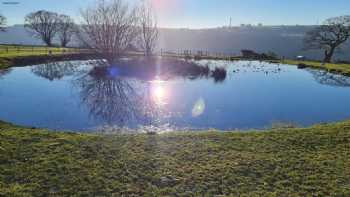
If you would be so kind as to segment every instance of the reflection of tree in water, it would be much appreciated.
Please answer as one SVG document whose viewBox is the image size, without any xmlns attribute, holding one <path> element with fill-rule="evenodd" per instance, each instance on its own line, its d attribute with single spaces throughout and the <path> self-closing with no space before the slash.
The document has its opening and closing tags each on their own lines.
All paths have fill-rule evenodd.
<svg viewBox="0 0 350 197">
<path fill-rule="evenodd" d="M 79 87 L 82 101 L 90 109 L 90 114 L 95 118 L 101 119 L 110 125 L 116 125 L 120 127 L 129 126 L 135 126 L 139 124 L 145 125 L 146 124 L 153 124 L 152 120 L 155 112 L 153 110 L 154 103 L 150 99 L 148 85 L 139 81 L 130 79 L 126 80 L 127 79 L 117 76 L 114 72 L 115 67 L 109 66 L 102 66 L 100 67 L 96 67 L 88 73 L 81 76 L 75 80 L 75 84 Z"/>
<path fill-rule="evenodd" d="M 162 126 L 161 120 L 169 118 L 162 107 L 162 105 L 155 97 L 155 91 L 161 85 L 155 82 L 158 77 L 163 80 L 167 80 L 178 77 L 188 78 L 193 79 L 205 77 L 209 78 L 214 78 L 217 83 L 226 79 L 226 69 L 218 69 L 214 72 L 210 71 L 208 67 L 200 66 L 193 63 L 175 60 L 161 59 L 163 60 L 144 61 L 137 59 L 133 59 L 119 62 L 111 65 L 104 61 L 96 61 L 94 67 L 88 72 L 79 76 L 74 83 L 78 88 L 83 104 L 87 106 L 90 111 L 90 115 L 96 119 L 101 119 L 111 126 L 126 127 L 134 127 L 139 125 L 155 127 Z"/>
<path fill-rule="evenodd" d="M 9 74 L 12 70 L 13 69 L 0 69 L 0 79 L 4 77 L 5 75 Z"/>
<path fill-rule="evenodd" d="M 115 63 L 121 71 L 123 76 L 131 77 L 144 80 L 152 80 L 156 77 L 160 77 L 161 79 L 166 80 L 174 79 L 179 77 L 194 80 L 202 78 L 213 78 L 215 82 L 223 82 L 226 78 L 226 69 L 224 68 L 215 67 L 215 70 L 211 70 L 208 65 L 200 65 L 195 62 L 191 61 L 187 61 L 175 58 L 132 58 L 126 61 L 120 61 Z"/>
<path fill-rule="evenodd" d="M 225 68 L 222 68 L 216 67 L 215 70 L 212 71 L 211 77 L 213 77 L 215 83 L 219 83 L 223 82 L 226 78 L 227 74 L 227 72 Z"/>
<path fill-rule="evenodd" d="M 205 78 L 214 78 L 216 82 L 225 80 L 226 76 L 226 70 L 222 69 L 212 71 L 206 66 L 200 66 L 192 62 L 181 61 L 176 59 L 151 59 L 144 60 L 138 58 L 134 59 L 130 59 L 116 62 L 112 65 L 105 61 L 91 61 L 85 66 L 81 66 L 79 62 L 72 64 L 72 62 L 62 62 L 39 65 L 32 68 L 32 72 L 41 77 L 51 80 L 59 80 L 66 76 L 74 76 L 73 80 L 73 84 L 78 88 L 81 99 L 83 105 L 87 106 L 91 117 L 97 120 L 102 120 L 110 126 L 123 127 L 130 127 L 134 128 L 140 125 L 154 127 L 164 126 L 161 122 L 170 117 L 164 111 L 163 103 L 158 100 L 155 96 L 155 89 L 160 88 L 162 85 L 154 81 L 159 81 L 173 79 L 178 77 L 194 79 Z"/>
<path fill-rule="evenodd" d="M 69 61 L 65 61 L 67 62 L 55 62 L 39 65 L 35 66 L 31 69 L 33 73 L 39 76 L 49 80 L 51 81 L 56 80 L 62 79 L 65 76 L 69 76 L 74 75 L 77 70 L 77 67 L 80 66 Z"/>
<path fill-rule="evenodd" d="M 316 81 L 321 84 L 333 86 L 344 87 L 349 87 L 350 85 L 350 77 L 338 74 L 334 74 L 323 70 L 309 69 L 308 70 L 313 76 Z"/>
</svg>

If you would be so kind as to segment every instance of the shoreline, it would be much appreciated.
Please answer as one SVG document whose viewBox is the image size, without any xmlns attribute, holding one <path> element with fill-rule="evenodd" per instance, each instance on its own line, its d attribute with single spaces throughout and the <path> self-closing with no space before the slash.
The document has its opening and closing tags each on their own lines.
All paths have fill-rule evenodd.
<svg viewBox="0 0 350 197">
<path fill-rule="evenodd" d="M 279 63 L 283 64 L 299 66 L 301 67 L 300 69 L 306 68 L 310 68 L 320 70 L 324 70 L 330 73 L 343 75 L 344 76 L 350 76 L 350 64 L 341 64 L 329 63 L 323 64 L 322 62 L 312 61 L 308 61 L 288 60 L 280 60 Z"/>
<path fill-rule="evenodd" d="M 185 59 L 198 60 L 221 60 L 233 62 L 238 61 L 258 61 L 277 64 L 283 64 L 296 66 L 301 68 L 299 69 L 309 68 L 321 70 L 324 70 L 330 73 L 343 75 L 346 76 L 350 76 L 350 64 L 330 63 L 322 64 L 322 62 L 314 61 L 303 61 L 286 59 L 284 60 L 270 60 L 248 59 L 240 57 L 203 57 L 199 58 L 193 57 L 189 58 L 184 56 L 168 55 L 158 56 L 160 57 L 164 57 Z M 98 54 L 92 53 L 69 53 L 65 54 L 54 54 L 50 55 L 46 54 L 18 55 L 20 56 L 0 57 L 0 69 L 5 69 L 18 66 L 27 66 L 36 64 L 40 64 L 50 62 L 60 61 L 79 60 L 102 59 Z M 134 53 L 130 53 L 125 56 L 142 56 L 142 54 Z"/>
</svg>

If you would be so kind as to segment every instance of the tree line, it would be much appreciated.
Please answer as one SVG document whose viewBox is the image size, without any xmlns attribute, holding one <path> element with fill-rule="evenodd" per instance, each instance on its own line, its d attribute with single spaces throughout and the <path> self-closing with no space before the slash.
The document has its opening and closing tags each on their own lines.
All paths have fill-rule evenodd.
<svg viewBox="0 0 350 197">
<path fill-rule="evenodd" d="M 62 47 L 66 47 L 71 41 L 74 35 L 85 46 L 106 57 L 112 59 L 117 58 L 127 50 L 133 48 L 137 48 L 144 51 L 145 56 L 152 55 L 157 43 L 159 31 L 158 31 L 156 15 L 151 5 L 147 0 L 143 0 L 140 5 L 131 6 L 124 0 L 98 0 L 89 7 L 81 11 L 81 16 L 82 20 L 81 24 L 76 25 L 71 17 L 65 15 L 43 10 L 38 11 L 28 14 L 25 18 L 25 26 L 35 37 L 40 38 L 47 46 L 52 46 L 54 37 L 58 37 Z M 334 55 L 350 37 L 350 16 L 341 16 L 328 19 L 321 25 L 317 26 L 312 30 L 306 33 L 304 39 L 304 50 L 324 50 L 324 62 L 331 62 Z M 5 31 L 6 18 L 0 14 L 0 31 Z"/>
<path fill-rule="evenodd" d="M 75 32 L 75 24 L 73 20 L 69 16 L 48 11 L 42 10 L 28 14 L 25 18 L 25 28 L 27 28 L 33 36 L 38 38 L 42 40 L 47 46 L 53 46 L 53 39 L 58 36 L 62 47 L 66 47 L 70 41 Z"/>
<path fill-rule="evenodd" d="M 158 31 L 156 14 L 151 4 L 146 0 L 142 1 L 139 5 L 130 6 L 125 0 L 98 0 L 89 7 L 81 10 L 81 22 L 78 26 L 71 17 L 63 14 L 42 10 L 30 13 L 25 18 L 25 28 L 30 32 L 32 36 L 40 39 L 48 46 L 53 46 L 53 39 L 58 38 L 62 47 L 66 47 L 71 42 L 74 35 L 80 43 L 108 59 L 115 59 L 121 56 L 126 50 L 133 49 L 138 49 L 143 51 L 146 56 L 152 55 L 155 49 L 158 38 Z M 0 15 L 0 30 L 5 31 L 6 19 L 4 16 Z"/>
</svg>

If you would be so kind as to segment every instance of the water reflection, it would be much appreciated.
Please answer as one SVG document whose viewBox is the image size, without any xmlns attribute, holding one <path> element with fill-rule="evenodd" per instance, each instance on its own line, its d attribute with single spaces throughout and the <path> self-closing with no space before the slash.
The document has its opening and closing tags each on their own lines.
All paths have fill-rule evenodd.
<svg viewBox="0 0 350 197">
<path fill-rule="evenodd" d="M 341 87 L 349 87 L 350 85 L 350 77 L 349 77 L 342 75 L 330 73 L 326 71 L 322 70 L 308 69 L 308 73 L 309 71 L 313 76 L 316 81 L 321 84 L 325 85 Z"/>
<path fill-rule="evenodd" d="M 150 83 L 152 97 L 157 105 L 161 106 L 167 104 L 165 98 L 166 100 L 166 96 L 168 96 L 168 93 L 164 85 L 167 82 L 160 80 L 154 80 L 156 81 L 152 81 L 148 82 Z"/>
<path fill-rule="evenodd" d="M 280 74 L 283 72 L 284 72 L 280 64 L 272 64 L 264 62 L 252 61 L 248 61 L 250 62 L 245 62 L 238 67 L 233 69 L 233 73 L 256 73 L 264 73 L 265 75 L 274 74 Z"/>
<path fill-rule="evenodd" d="M 79 64 L 67 61 L 68 62 L 55 62 L 39 65 L 36 66 L 31 69 L 32 72 L 38 76 L 42 77 L 51 81 L 55 80 L 59 80 L 66 76 L 70 76 L 75 74 L 77 71 L 78 66 L 79 68 Z"/>
<path fill-rule="evenodd" d="M 197 62 L 169 58 L 152 58 L 150 59 L 136 58 L 133 59 L 129 59 L 126 61 L 120 61 L 113 64 L 112 69 L 114 65 L 118 70 L 118 74 L 126 77 L 135 78 L 139 80 L 166 80 L 164 81 L 171 80 L 181 77 L 182 78 L 194 80 L 202 78 L 212 78 L 216 81 L 224 81 L 226 78 L 226 69 L 222 68 L 215 68 L 215 70 L 211 70 L 208 65 L 199 65 Z"/>
<path fill-rule="evenodd" d="M 348 88 L 333 88 L 328 85 L 341 86 L 350 86 L 350 80 L 346 77 L 327 73 L 323 71 L 311 71 L 312 75 L 306 70 L 299 70 L 294 66 L 284 66 L 255 62 L 195 61 L 197 62 L 163 59 L 144 60 L 140 59 L 125 59 L 114 64 L 110 64 L 106 61 L 61 62 L 59 63 L 19 68 L 13 68 L 7 71 L 1 70 L 0 97 L 1 108 L 0 113 L 0 119 L 20 125 L 40 127 L 53 129 L 81 131 L 98 130 L 102 127 L 104 132 L 141 132 L 206 129 L 211 128 L 226 130 L 260 128 L 271 125 L 272 122 L 293 122 L 299 125 L 304 126 L 322 122 L 337 121 L 348 118 L 350 113 L 348 102 L 350 95 Z M 321 83 L 326 86 L 315 83 L 315 79 Z"/>
<path fill-rule="evenodd" d="M 151 123 L 151 115 L 153 114 L 152 110 L 147 108 L 153 106 L 148 100 L 148 91 L 147 84 L 143 84 L 136 80 L 125 80 L 124 78 L 117 76 L 113 77 L 114 75 L 109 72 L 114 69 L 106 65 L 106 67 L 96 67 L 89 72 L 81 76 L 74 80 L 75 85 L 79 88 L 82 103 L 89 107 L 90 115 L 96 118 L 104 120 L 108 125 L 117 125 L 121 127 L 142 124 Z"/>
<path fill-rule="evenodd" d="M 125 130 L 125 128 L 136 129 L 142 127 L 143 130 L 148 130 L 153 131 L 158 129 L 165 130 L 170 129 L 170 118 L 181 118 L 182 114 L 169 110 L 168 105 L 171 101 L 171 91 L 167 85 L 169 81 L 176 80 L 180 78 L 192 80 L 203 79 L 211 79 L 216 83 L 221 83 L 226 79 L 227 75 L 226 69 L 219 67 L 210 67 L 207 65 L 200 65 L 195 62 L 176 59 L 162 58 L 142 59 L 144 58 L 127 58 L 111 64 L 104 60 L 100 60 L 80 62 L 55 62 L 31 67 L 31 72 L 40 77 L 50 81 L 59 80 L 66 77 L 65 81 L 72 84 L 73 92 L 76 92 L 79 98 L 80 107 L 87 110 L 91 120 L 103 123 L 104 130 L 108 130 L 106 126 L 115 130 Z M 194 105 L 192 110 L 190 105 L 187 110 L 192 113 L 192 117 L 197 117 L 203 114 L 206 106 L 203 98 L 200 98 Z"/>
<path fill-rule="evenodd" d="M 0 69 L 0 79 L 2 79 L 5 75 L 9 74 L 12 70 L 11 68 L 7 69 Z"/>
<path fill-rule="evenodd" d="M 226 79 L 227 73 L 226 69 L 217 67 L 216 66 L 215 70 L 212 71 L 211 75 L 214 79 L 215 84 L 216 83 L 220 83 L 224 81 Z"/>
<path fill-rule="evenodd" d="M 226 69 L 216 69 L 212 71 L 206 66 L 201 66 L 194 63 L 176 60 L 162 59 L 150 60 L 130 59 L 126 61 L 122 61 L 111 65 L 106 61 L 95 61 L 90 71 L 82 74 L 74 79 L 75 86 L 78 87 L 82 103 L 89 108 L 91 118 L 104 120 L 108 125 L 121 127 L 154 126 L 161 127 L 161 125 L 167 124 L 166 119 L 170 116 L 174 116 L 174 114 L 169 114 L 166 110 L 165 104 L 167 104 L 170 90 L 167 90 L 165 85 L 167 80 L 173 79 L 179 77 L 191 79 L 206 78 L 213 78 L 215 82 L 221 82 L 225 80 L 226 76 Z M 202 98 L 197 104 L 193 110 L 193 116 L 198 116 L 204 111 L 205 105 Z"/>
</svg>

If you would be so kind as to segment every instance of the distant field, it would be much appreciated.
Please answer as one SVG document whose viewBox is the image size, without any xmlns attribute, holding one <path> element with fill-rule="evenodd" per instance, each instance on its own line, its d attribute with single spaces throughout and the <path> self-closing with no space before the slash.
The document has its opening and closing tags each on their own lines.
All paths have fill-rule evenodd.
<svg viewBox="0 0 350 197">
<path fill-rule="evenodd" d="M 86 49 L 70 48 L 50 47 L 40 46 L 36 46 L 14 45 L 1 45 L 0 43 L 0 69 L 11 67 L 14 59 L 22 58 L 26 58 L 33 59 L 33 57 L 43 57 L 50 58 L 50 57 L 46 55 L 54 55 L 58 56 L 62 55 L 64 56 L 74 54 L 78 54 L 91 53 L 91 50 Z"/>
<path fill-rule="evenodd" d="M 71 48 L 48 47 L 42 46 L 26 46 L 8 45 L 0 45 L 0 57 L 10 57 L 38 55 L 42 55 L 49 54 L 51 51 L 51 54 L 59 54 L 66 53 L 79 52 L 79 49 Z"/>
<path fill-rule="evenodd" d="M 13 58 L 27 56 L 40 56 L 52 54 L 55 55 L 77 53 L 84 53 L 92 51 L 87 49 L 69 48 L 54 47 L 36 46 L 14 45 L 0 45 L 0 68 L 4 68 L 9 67 L 8 61 Z M 303 64 L 307 67 L 326 70 L 333 73 L 337 73 L 349 76 L 350 74 L 350 64 L 342 64 L 330 63 L 322 64 L 322 62 L 314 61 L 308 61 L 288 60 L 284 60 L 279 63 L 294 65 Z M 230 60 L 232 61 L 239 60 L 243 60 L 239 57 L 234 57 L 216 56 L 206 55 L 208 56 L 203 56 L 198 59 Z M 182 58 L 186 55 L 173 54 L 164 52 L 166 53 L 162 53 L 162 56 Z M 142 55 L 143 53 L 132 52 L 128 55 Z M 196 59 L 196 55 L 191 57 Z"/>
</svg>

